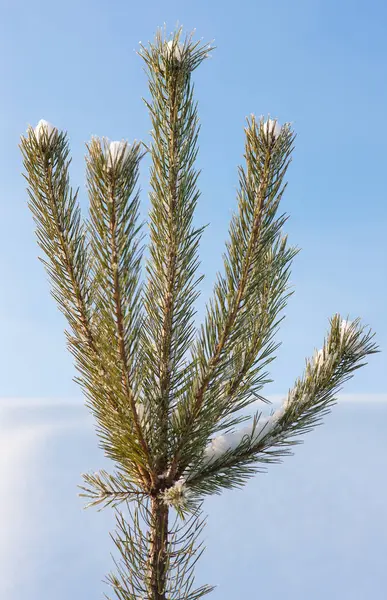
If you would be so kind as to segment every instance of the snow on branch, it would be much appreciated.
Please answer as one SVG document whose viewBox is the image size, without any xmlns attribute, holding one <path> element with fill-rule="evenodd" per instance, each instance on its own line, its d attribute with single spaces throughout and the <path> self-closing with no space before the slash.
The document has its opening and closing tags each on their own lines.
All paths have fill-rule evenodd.
<svg viewBox="0 0 387 600">
<path fill-rule="evenodd" d="M 47 121 L 43 119 L 41 119 L 38 123 L 34 130 L 36 139 L 39 143 L 41 141 L 42 137 L 46 136 L 48 139 L 55 132 L 56 134 L 57 130 L 52 124 Z"/>
<path fill-rule="evenodd" d="M 266 137 L 272 136 L 275 139 L 280 135 L 282 128 L 280 124 L 275 120 L 269 119 L 265 120 L 261 119 L 262 129 Z"/>
<path fill-rule="evenodd" d="M 245 441 L 249 441 L 250 445 L 254 445 L 263 439 L 270 436 L 271 433 L 276 426 L 283 413 L 282 407 L 270 416 L 261 417 L 258 422 L 253 421 L 248 425 L 234 432 L 218 436 L 212 439 L 205 449 L 203 459 L 205 464 L 217 460 L 226 453 L 234 450 Z"/>
<path fill-rule="evenodd" d="M 236 431 L 221 435 L 212 439 L 205 449 L 203 456 L 203 461 L 204 465 L 217 460 L 225 454 L 236 449 L 244 442 L 248 443 L 249 447 L 254 446 L 266 437 L 270 442 L 274 429 L 276 434 L 278 433 L 278 423 L 295 401 L 296 397 L 295 390 L 291 390 L 287 395 L 279 408 L 270 416 L 261 416 L 258 421 L 254 420 L 247 426 Z M 322 370 L 329 369 L 337 358 L 337 352 L 326 344 L 323 348 L 315 352 L 310 364 L 314 368 L 319 372 Z M 344 344 L 350 340 L 355 333 L 355 328 L 353 323 L 342 319 L 339 327 L 340 337 L 340 343 Z M 304 394 L 297 398 L 297 404 L 304 405 L 308 402 L 308 396 Z"/>
<path fill-rule="evenodd" d="M 124 163 L 128 157 L 130 152 L 130 146 L 127 142 L 123 141 L 111 141 L 107 153 L 107 166 L 112 169 L 121 159 Z"/>
</svg>

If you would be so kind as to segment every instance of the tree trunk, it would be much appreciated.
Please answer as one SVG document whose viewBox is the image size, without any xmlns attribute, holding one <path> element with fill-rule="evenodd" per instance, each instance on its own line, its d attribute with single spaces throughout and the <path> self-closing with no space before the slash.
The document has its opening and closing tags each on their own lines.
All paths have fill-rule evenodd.
<svg viewBox="0 0 387 600">
<path fill-rule="evenodd" d="M 169 508 L 157 497 L 151 497 L 151 515 L 150 538 L 149 563 L 148 580 L 149 600 L 167 600 L 166 592 L 167 574 L 167 555 L 168 533 L 168 516 Z"/>
</svg>

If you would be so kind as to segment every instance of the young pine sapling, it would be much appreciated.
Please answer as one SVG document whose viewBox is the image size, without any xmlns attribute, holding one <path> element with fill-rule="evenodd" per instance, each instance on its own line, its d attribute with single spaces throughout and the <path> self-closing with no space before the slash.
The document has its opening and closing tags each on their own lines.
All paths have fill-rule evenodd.
<svg viewBox="0 0 387 600">
<path fill-rule="evenodd" d="M 116 546 L 121 556 L 116 573 L 107 578 L 119 600 L 193 600 L 211 591 L 210 585 L 193 590 L 193 567 L 203 548 L 197 540 L 204 524 L 200 507 L 205 496 L 243 485 L 251 476 L 289 453 L 298 436 L 312 429 L 330 409 L 340 388 L 376 349 L 372 334 L 357 321 L 349 322 L 335 314 L 322 349 L 306 362 L 304 374 L 293 384 L 280 408 L 267 418 L 259 411 L 242 427 L 238 427 L 249 418 L 240 411 L 263 399 L 259 392 L 269 380 L 266 370 L 279 345 L 274 340 L 289 293 L 288 285 L 291 263 L 297 252 L 282 233 L 287 216 L 278 212 L 295 138 L 291 127 L 269 119 L 250 117 L 245 128 L 245 163 L 239 170 L 238 208 L 231 221 L 222 274 L 218 275 L 202 326 L 197 332 L 194 325 L 195 307 L 200 282 L 198 250 L 203 228 L 194 228 L 193 218 L 199 195 L 195 165 L 198 149 L 198 116 L 191 75 L 212 49 L 183 36 L 180 29 L 168 40 L 161 31 L 148 47 L 140 47 L 149 78 L 150 101 L 145 102 L 152 121 L 152 140 L 148 148 L 139 143 L 115 142 L 93 138 L 87 148 L 87 184 L 90 202 L 89 220 L 82 221 L 77 196 L 69 184 L 69 148 L 66 134 L 42 120 L 35 129 L 30 128 L 21 142 L 30 202 L 45 266 L 50 276 L 53 295 L 68 322 L 67 342 L 75 361 L 86 402 L 96 420 L 101 446 L 116 465 L 116 471 L 85 475 L 84 493 L 92 505 L 115 506 L 117 521 Z M 137 183 L 140 162 L 145 150 L 151 157 L 149 235 L 145 278 L 141 279 L 143 252 Z M 116 508 L 121 502 L 127 505 L 129 517 Z"/>
</svg>

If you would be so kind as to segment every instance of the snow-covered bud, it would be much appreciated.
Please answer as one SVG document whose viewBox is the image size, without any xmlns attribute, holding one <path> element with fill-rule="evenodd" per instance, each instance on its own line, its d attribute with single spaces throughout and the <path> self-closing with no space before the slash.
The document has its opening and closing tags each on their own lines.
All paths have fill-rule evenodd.
<svg viewBox="0 0 387 600">
<path fill-rule="evenodd" d="M 50 139 L 52 134 L 57 132 L 57 128 L 55 127 L 50 123 L 43 119 L 41 119 L 38 123 L 34 130 L 35 136 L 37 140 L 39 143 L 44 139 Z"/>
<path fill-rule="evenodd" d="M 177 42 L 173 40 L 169 40 L 166 44 L 166 53 L 169 58 L 173 58 L 179 62 L 182 60 L 183 50 L 183 44 L 179 42 Z"/>
<path fill-rule="evenodd" d="M 119 160 L 120 162 L 121 156 L 124 162 L 127 157 L 128 157 L 129 153 L 129 144 L 124 141 L 112 141 L 110 143 L 107 155 L 107 166 L 110 168 L 114 167 Z"/>
<path fill-rule="evenodd" d="M 262 125 L 263 131 L 266 137 L 273 136 L 275 140 L 280 134 L 282 129 L 278 122 L 275 120 L 269 119 L 265 120 Z"/>
<path fill-rule="evenodd" d="M 184 478 L 182 478 L 176 482 L 175 482 L 173 486 L 161 492 L 160 496 L 164 503 L 169 506 L 172 506 L 177 509 L 184 509 L 187 505 L 190 496 L 190 492 L 188 489 Z"/>
</svg>

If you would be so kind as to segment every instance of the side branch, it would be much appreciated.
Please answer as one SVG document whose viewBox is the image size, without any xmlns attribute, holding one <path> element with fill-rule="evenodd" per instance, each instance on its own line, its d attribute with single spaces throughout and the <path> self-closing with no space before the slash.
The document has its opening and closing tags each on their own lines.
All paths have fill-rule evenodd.
<svg viewBox="0 0 387 600">
<path fill-rule="evenodd" d="M 353 372 L 365 364 L 364 359 L 378 351 L 377 346 L 372 342 L 373 334 L 360 325 L 358 320 L 351 323 L 342 320 L 338 314 L 331 319 L 331 328 L 323 348 L 308 361 L 304 375 L 299 378 L 279 409 L 269 417 L 263 417 L 258 413 L 250 424 L 245 428 L 213 438 L 205 450 L 200 461 L 185 472 L 187 486 L 198 494 L 218 493 L 225 488 L 241 487 L 252 475 L 263 470 L 266 464 L 279 462 L 282 457 L 291 454 L 291 447 L 301 442 L 294 438 L 313 429 L 336 402 L 336 395 L 343 383 L 352 377 Z"/>
<path fill-rule="evenodd" d="M 120 289 L 119 266 L 120 258 L 117 246 L 117 226 L 116 199 L 114 185 L 110 185 L 110 191 L 111 214 L 110 228 L 111 248 L 111 257 L 113 276 L 113 293 L 115 309 L 115 315 L 117 331 L 118 351 L 122 364 L 122 380 L 125 394 L 129 401 L 134 423 L 139 441 L 145 455 L 148 458 L 149 466 L 151 466 L 151 454 L 142 429 L 138 413 L 136 407 L 135 398 L 132 389 L 130 378 L 130 367 L 125 344 L 125 332 L 121 288 Z M 151 470 L 149 474 L 141 467 L 141 471 L 144 479 L 149 481 L 152 477 Z M 154 484 L 156 480 L 154 474 L 153 479 Z"/>
<path fill-rule="evenodd" d="M 102 143 L 97 139 L 93 139 L 89 147 L 89 155 L 87 159 L 92 239 L 92 245 L 96 258 L 95 264 L 96 278 L 99 282 L 97 290 L 98 303 L 107 331 L 107 346 L 113 339 L 116 343 L 116 347 L 110 350 L 112 361 L 116 362 L 117 356 L 120 376 L 124 397 L 129 406 L 138 443 L 146 460 L 147 468 L 142 464 L 138 465 L 144 483 L 148 486 L 155 483 L 155 476 L 152 472 L 152 455 L 145 436 L 136 405 L 136 397 L 131 379 L 140 331 L 140 308 L 138 284 L 141 253 L 138 249 L 139 240 L 138 233 L 140 228 L 137 224 L 138 214 L 138 194 L 133 194 L 138 178 L 138 166 L 141 158 L 140 146 L 137 142 L 131 147 L 125 142 Z"/>
<path fill-rule="evenodd" d="M 275 248 L 285 218 L 274 219 L 284 189 L 282 182 L 288 166 L 293 139 L 290 129 L 285 125 L 277 140 L 272 132 L 265 133 L 263 121 L 258 126 L 253 118 L 246 130 L 246 173 L 240 168 L 239 213 L 232 220 L 225 264 L 225 276 L 220 276 L 215 287 L 214 298 L 207 310 L 206 322 L 194 347 L 192 360 L 197 373 L 192 386 L 192 390 L 178 418 L 179 440 L 172 464 L 171 477 L 180 476 L 188 464 L 181 459 L 187 442 L 192 436 L 194 424 L 198 420 L 198 438 L 194 443 L 199 448 L 212 428 L 226 415 L 240 408 L 242 403 L 237 401 L 233 407 L 233 398 L 241 380 L 253 366 L 263 345 L 267 344 L 269 335 L 277 314 L 283 304 L 277 301 L 272 303 L 268 331 L 263 328 L 258 332 L 257 321 L 262 321 L 262 309 L 265 302 L 265 291 L 270 279 L 270 261 L 267 257 Z M 250 357 L 246 354 L 251 338 L 251 333 L 255 344 Z M 223 382 L 226 378 L 234 388 L 226 391 Z M 273 300 L 276 287 L 272 285 L 269 292 Z M 286 280 L 286 273 L 281 272 L 282 280 Z M 276 265 L 277 275 L 282 271 Z M 259 332 L 262 338 L 256 339 Z"/>
<path fill-rule="evenodd" d="M 267 173 L 270 163 L 270 153 L 268 152 L 266 156 L 266 160 L 263 179 L 258 189 L 257 193 L 256 210 L 246 253 L 240 279 L 232 301 L 229 313 L 224 324 L 222 333 L 212 356 L 208 362 L 207 370 L 199 383 L 194 396 L 194 402 L 192 414 L 192 420 L 193 422 L 200 411 L 203 401 L 205 393 L 213 376 L 238 315 L 239 310 L 241 309 L 244 296 L 252 263 L 253 256 L 260 236 L 260 227 L 263 216 L 263 210 L 264 202 L 267 196 L 267 190 L 268 182 Z"/>
</svg>

